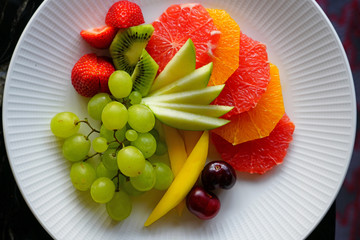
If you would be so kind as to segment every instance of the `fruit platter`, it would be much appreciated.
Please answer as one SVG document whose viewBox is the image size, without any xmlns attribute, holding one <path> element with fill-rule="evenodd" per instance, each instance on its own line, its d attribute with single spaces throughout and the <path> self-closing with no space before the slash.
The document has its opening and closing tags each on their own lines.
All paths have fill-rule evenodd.
<svg viewBox="0 0 360 240">
<path fill-rule="evenodd" d="M 38 9 L 22 34 L 11 61 L 5 87 L 3 109 L 4 136 L 11 167 L 18 185 L 31 210 L 51 236 L 57 239 L 170 239 L 252 239 L 303 239 L 314 229 L 336 197 L 347 170 L 354 142 L 356 115 L 354 86 L 345 53 L 333 28 L 319 7 L 312 1 L 253 1 L 249 0 L 173 1 L 154 0 L 86 1 L 46 0 Z"/>
</svg>

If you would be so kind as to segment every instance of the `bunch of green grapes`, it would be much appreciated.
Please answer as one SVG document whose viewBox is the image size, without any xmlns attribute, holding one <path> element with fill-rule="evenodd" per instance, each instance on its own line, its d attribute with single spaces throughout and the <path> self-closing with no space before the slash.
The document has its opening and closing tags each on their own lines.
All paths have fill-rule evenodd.
<svg viewBox="0 0 360 240">
<path fill-rule="evenodd" d="M 62 145 L 62 151 L 64 158 L 72 162 L 70 177 L 73 186 L 80 191 L 89 191 L 94 202 L 106 204 L 106 209 L 110 217 L 118 222 L 130 216 L 132 208 L 131 197 L 140 195 L 152 189 L 166 190 L 173 181 L 174 175 L 169 165 L 163 162 L 148 161 L 156 155 L 160 156 L 167 153 L 166 145 L 155 129 L 155 117 L 151 110 L 144 105 L 140 104 L 142 97 L 140 93 L 132 90 L 132 80 L 130 76 L 116 71 L 109 79 L 109 87 L 111 94 L 103 93 L 97 94 L 90 99 L 87 106 L 87 110 L 90 117 L 101 122 L 100 130 L 94 129 L 87 120 L 80 120 L 76 114 L 69 112 L 62 112 L 55 115 L 51 120 L 50 127 L 54 135 L 65 140 Z M 86 124 L 91 128 L 91 132 L 86 135 L 79 133 L 80 124 Z M 100 155 L 100 161 L 96 167 L 86 161 L 95 155 Z M 89 138 L 90 134 L 98 134 L 91 142 Z M 90 156 L 89 152 L 92 148 L 97 153 Z"/>
</svg>

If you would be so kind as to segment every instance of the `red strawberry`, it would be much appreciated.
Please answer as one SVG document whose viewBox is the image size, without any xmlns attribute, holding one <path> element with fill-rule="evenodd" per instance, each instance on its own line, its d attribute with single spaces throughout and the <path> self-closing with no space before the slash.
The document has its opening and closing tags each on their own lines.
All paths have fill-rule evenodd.
<svg viewBox="0 0 360 240">
<path fill-rule="evenodd" d="M 139 6 L 135 3 L 127 1 L 118 1 L 112 5 L 108 11 L 108 12 L 105 19 L 105 23 L 110 26 L 118 28 L 127 28 L 133 26 L 139 25 L 145 23 L 144 18 L 141 10 Z"/>
<path fill-rule="evenodd" d="M 100 89 L 99 82 L 97 67 L 98 66 L 96 54 L 92 53 L 91 54 L 87 54 L 81 57 L 74 66 L 72 70 L 71 78 L 72 84 L 77 92 L 81 95 L 87 97 L 91 97 L 97 93 L 98 93 Z"/>
<path fill-rule="evenodd" d="M 101 49 L 108 48 L 110 45 L 117 32 L 117 28 L 111 27 L 106 25 L 101 27 L 84 30 L 81 31 L 80 34 L 85 41 L 89 43 L 92 47 Z"/>
<path fill-rule="evenodd" d="M 98 67 L 97 69 L 99 78 L 100 86 L 100 90 L 101 92 L 110 93 L 110 91 L 108 85 L 108 80 L 110 76 L 115 70 L 114 66 L 113 66 L 111 58 L 105 57 L 98 57 L 97 62 L 98 60 Z"/>
<path fill-rule="evenodd" d="M 77 92 L 81 95 L 85 97 L 91 97 L 100 92 L 110 93 L 108 86 L 108 80 L 110 76 L 115 70 L 110 57 L 97 57 L 95 53 L 85 54 L 85 55 L 81 57 L 73 67 L 71 76 L 72 84 Z"/>
</svg>

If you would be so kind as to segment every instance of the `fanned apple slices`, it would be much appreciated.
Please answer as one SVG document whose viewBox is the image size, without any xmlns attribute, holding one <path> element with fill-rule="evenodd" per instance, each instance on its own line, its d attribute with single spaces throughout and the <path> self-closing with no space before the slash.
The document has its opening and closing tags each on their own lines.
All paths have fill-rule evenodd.
<svg viewBox="0 0 360 240">
<path fill-rule="evenodd" d="M 203 105 L 207 105 L 211 103 L 220 93 L 224 87 L 226 85 L 218 85 L 216 86 L 211 86 L 200 89 L 184 91 L 168 94 L 159 95 L 155 96 L 151 96 L 144 98 L 143 99 L 142 103 L 147 105 L 151 105 L 151 103 L 155 102 L 180 103 L 184 104 Z"/>
<path fill-rule="evenodd" d="M 213 129 L 221 126 L 229 122 L 229 120 L 214 117 L 210 117 L 203 115 L 197 114 L 160 107 L 151 104 L 150 109 L 153 111 L 156 118 L 165 124 L 174 127 L 178 129 L 189 130 L 200 131 L 209 129 Z"/>
<path fill-rule="evenodd" d="M 151 109 L 158 120 L 168 125 L 178 129 L 200 131 L 213 129 L 227 124 L 229 120 L 218 118 L 230 111 L 234 107 L 217 105 L 209 105 L 220 93 L 225 85 L 208 86 L 208 82 L 212 73 L 213 65 L 214 64 L 210 63 L 200 68 L 195 69 L 196 54 L 195 54 L 193 42 L 189 39 L 177 53 L 155 80 L 152 88 L 148 96 L 143 98 L 141 103 L 147 106 Z"/>
<path fill-rule="evenodd" d="M 217 118 L 222 116 L 234 108 L 232 106 L 212 105 L 201 105 L 187 104 L 175 103 L 159 102 L 155 102 L 150 104 L 152 107 L 157 108 L 164 108 L 179 111 L 185 112 Z"/>
<path fill-rule="evenodd" d="M 168 63 L 161 73 L 157 77 L 152 86 L 151 91 L 152 92 L 178 79 L 194 71 L 196 66 L 196 52 L 195 47 L 191 39 L 188 39 L 186 42 Z"/>
<path fill-rule="evenodd" d="M 180 92 L 189 90 L 190 89 L 194 90 L 199 89 L 205 88 L 208 84 L 209 78 L 210 78 L 213 67 L 213 63 L 212 62 L 208 64 L 191 72 L 190 73 L 175 81 L 169 83 L 163 87 L 157 90 L 153 91 L 152 90 L 148 96 L 148 97 Z"/>
</svg>

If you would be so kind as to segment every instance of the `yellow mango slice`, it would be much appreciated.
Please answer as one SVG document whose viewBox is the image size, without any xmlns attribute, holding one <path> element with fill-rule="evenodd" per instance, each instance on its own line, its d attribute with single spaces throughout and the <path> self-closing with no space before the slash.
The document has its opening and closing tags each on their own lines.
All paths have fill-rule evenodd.
<svg viewBox="0 0 360 240">
<path fill-rule="evenodd" d="M 163 127 L 164 132 L 165 136 L 165 140 L 167 145 L 169 157 L 170 159 L 171 168 L 175 176 L 178 174 L 187 158 L 187 155 L 185 146 L 184 141 L 178 130 L 172 127 L 168 126 L 164 124 Z"/>
<path fill-rule="evenodd" d="M 178 130 L 167 125 L 163 124 L 163 129 L 168 150 L 171 168 L 173 172 L 175 177 L 176 177 L 179 171 L 180 171 L 188 156 L 186 151 L 185 144 L 183 138 Z M 179 204 L 176 208 L 178 215 L 181 216 L 184 210 L 186 205 L 185 201 L 183 201 L 179 203 Z"/>
<path fill-rule="evenodd" d="M 196 131 L 180 130 L 180 132 L 183 137 L 187 154 L 189 156 L 196 144 L 200 138 L 203 132 L 204 131 Z"/>
<path fill-rule="evenodd" d="M 167 213 L 185 199 L 186 196 L 192 188 L 196 182 L 201 172 L 205 165 L 208 153 L 209 141 L 209 131 L 204 131 L 199 140 L 192 151 L 189 156 L 186 160 L 183 166 L 166 192 L 152 212 L 146 221 L 144 226 L 149 226 Z"/>
</svg>

